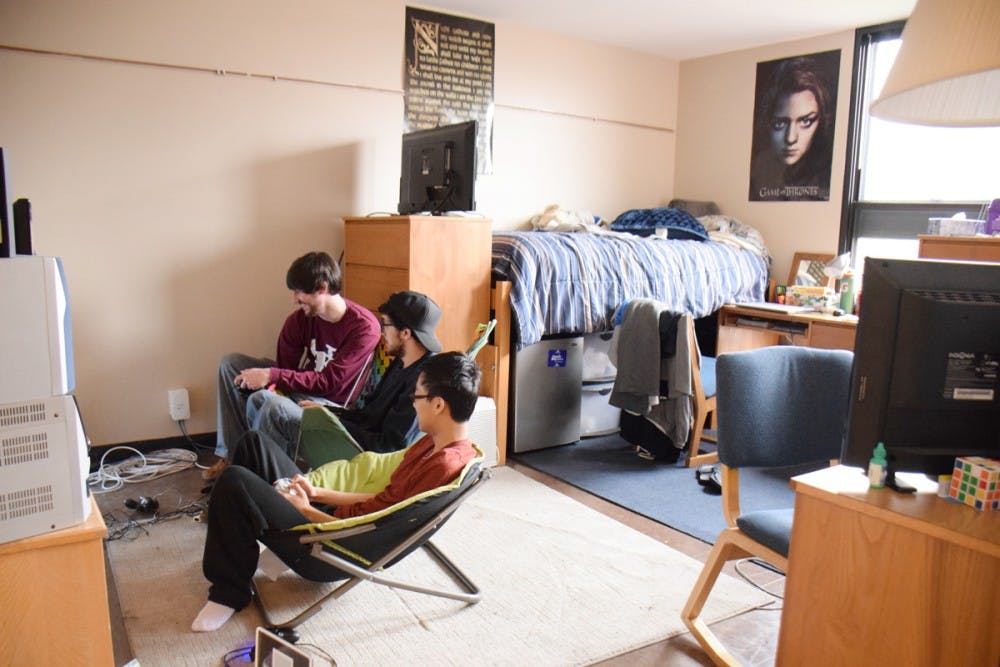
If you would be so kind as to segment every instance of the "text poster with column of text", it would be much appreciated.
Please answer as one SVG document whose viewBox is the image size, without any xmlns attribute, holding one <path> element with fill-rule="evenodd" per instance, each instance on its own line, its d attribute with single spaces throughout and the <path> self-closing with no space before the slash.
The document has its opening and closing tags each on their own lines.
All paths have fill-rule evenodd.
<svg viewBox="0 0 1000 667">
<path fill-rule="evenodd" d="M 405 131 L 409 132 L 472 120 L 478 121 L 477 150 L 477 174 L 492 174 L 492 136 L 494 109 L 494 24 L 477 20 L 406 7 L 405 52 Z"/>
</svg>

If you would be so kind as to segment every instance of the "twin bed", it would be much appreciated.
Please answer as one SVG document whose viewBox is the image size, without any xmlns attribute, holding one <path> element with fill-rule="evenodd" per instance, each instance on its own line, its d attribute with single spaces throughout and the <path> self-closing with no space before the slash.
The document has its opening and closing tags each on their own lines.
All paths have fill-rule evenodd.
<svg viewBox="0 0 1000 667">
<path fill-rule="evenodd" d="M 488 347 L 484 367 L 495 370 L 484 378 L 487 391 L 496 400 L 498 425 L 497 434 L 501 465 L 505 457 L 511 353 L 541 340 L 543 336 L 582 334 L 613 330 L 615 311 L 630 299 L 646 298 L 664 302 L 670 310 L 688 313 L 697 318 L 710 315 L 726 303 L 763 301 L 769 276 L 766 254 L 725 242 L 642 237 L 624 233 L 515 231 L 494 233 L 492 254 L 493 276 L 492 306 L 497 320 L 493 346 Z"/>
</svg>

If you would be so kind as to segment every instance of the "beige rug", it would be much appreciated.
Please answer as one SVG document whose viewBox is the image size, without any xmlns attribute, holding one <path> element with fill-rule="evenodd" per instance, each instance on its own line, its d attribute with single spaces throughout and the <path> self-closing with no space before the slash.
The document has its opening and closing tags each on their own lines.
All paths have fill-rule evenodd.
<svg viewBox="0 0 1000 667">
<path fill-rule="evenodd" d="M 498 468 L 495 477 L 469 500 L 433 540 L 484 591 L 481 603 L 474 605 L 363 583 L 299 627 L 302 643 L 314 643 L 330 653 L 340 665 L 584 665 L 662 640 L 685 631 L 678 615 L 700 571 L 700 563 L 508 468 Z M 152 526 L 148 537 L 108 544 L 130 641 L 141 666 L 217 665 L 228 651 L 248 645 L 261 618 L 254 605 L 239 613 L 217 633 L 191 634 L 189 624 L 206 599 L 207 585 L 199 570 L 205 527 L 186 518 Z M 768 602 L 770 598 L 742 582 L 723 575 L 715 588 L 704 617 L 716 621 Z M 446 581 L 422 552 L 416 552 L 390 570 L 399 580 Z M 301 579 L 290 577 L 291 589 L 301 589 Z"/>
</svg>

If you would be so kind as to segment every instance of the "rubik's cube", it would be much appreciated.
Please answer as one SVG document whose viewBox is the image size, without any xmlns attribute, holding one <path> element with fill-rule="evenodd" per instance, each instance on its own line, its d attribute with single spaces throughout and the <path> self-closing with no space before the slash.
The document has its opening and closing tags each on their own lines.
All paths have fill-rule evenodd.
<svg viewBox="0 0 1000 667">
<path fill-rule="evenodd" d="M 949 492 L 950 497 L 980 510 L 1000 509 L 1000 461 L 979 457 L 958 457 L 955 461 Z"/>
</svg>

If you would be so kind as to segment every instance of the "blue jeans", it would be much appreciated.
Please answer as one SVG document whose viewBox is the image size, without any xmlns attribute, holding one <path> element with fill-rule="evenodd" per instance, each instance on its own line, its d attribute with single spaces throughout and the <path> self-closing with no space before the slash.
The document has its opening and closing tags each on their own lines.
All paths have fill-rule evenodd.
<svg viewBox="0 0 1000 667">
<path fill-rule="evenodd" d="M 234 382 L 235 377 L 244 370 L 251 368 L 268 368 L 275 365 L 275 361 L 265 358 L 256 358 L 237 353 L 225 355 L 220 362 L 218 374 L 217 409 L 217 434 L 216 455 L 226 458 L 231 448 L 249 429 L 246 414 L 247 401 L 252 392 L 237 387 Z"/>
<path fill-rule="evenodd" d="M 259 432 L 282 449 L 289 456 L 294 458 L 299 437 L 303 410 L 297 402 L 307 399 L 324 401 L 301 393 L 284 396 L 271 391 L 261 390 L 250 395 L 246 404 L 246 420 L 250 428 Z"/>
</svg>

